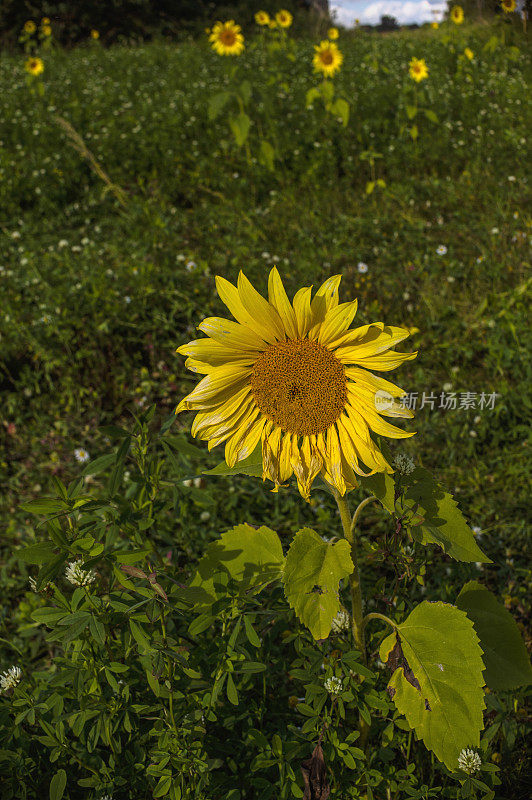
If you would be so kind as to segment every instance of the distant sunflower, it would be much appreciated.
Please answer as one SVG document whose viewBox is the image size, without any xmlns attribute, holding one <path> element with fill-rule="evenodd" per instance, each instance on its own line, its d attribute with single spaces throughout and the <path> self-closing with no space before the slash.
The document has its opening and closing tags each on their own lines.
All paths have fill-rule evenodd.
<svg viewBox="0 0 532 800">
<path fill-rule="evenodd" d="M 424 59 L 418 59 L 413 57 L 409 63 L 409 71 L 410 77 L 417 82 L 419 82 L 424 79 L 428 76 L 428 69 L 426 63 Z"/>
<path fill-rule="evenodd" d="M 396 401 L 405 391 L 370 371 L 386 372 L 415 357 L 417 353 L 402 354 L 390 349 L 410 335 L 409 329 L 387 326 L 380 322 L 349 329 L 357 310 L 357 300 L 339 304 L 340 274 L 327 279 L 311 299 L 312 287 L 300 288 L 290 303 L 276 267 L 269 274 L 268 301 L 257 292 L 242 271 L 235 286 L 220 276 L 216 278 L 217 292 L 237 321 L 214 317 L 204 319 L 197 328 L 208 336 L 180 346 L 176 352 L 187 356 L 186 367 L 205 376 L 177 406 L 176 413 L 186 410 L 197 411 L 191 433 L 207 441 L 209 450 L 225 441 L 225 461 L 230 467 L 249 456 L 261 441 L 263 478 L 272 480 L 276 489 L 295 473 L 301 495 L 308 499 L 312 483 L 319 474 L 342 495 L 357 485 L 357 475 L 394 471 L 370 437 L 370 432 L 395 438 L 414 436 L 386 422 L 381 416 L 411 418 L 413 413 Z"/>
<path fill-rule="evenodd" d="M 261 26 L 265 26 L 269 24 L 270 20 L 269 14 L 266 12 L 261 10 L 256 13 L 254 18 L 256 23 Z"/>
<path fill-rule="evenodd" d="M 324 76 L 329 77 L 339 70 L 343 62 L 343 56 L 336 44 L 327 40 L 323 40 L 320 44 L 314 47 L 315 53 L 313 59 L 313 63 L 315 71 L 322 72 Z"/>
<path fill-rule="evenodd" d="M 44 68 L 44 64 L 41 58 L 37 57 L 31 57 L 26 60 L 25 65 L 25 70 L 30 74 L 35 77 L 39 76 L 43 72 Z"/>
<path fill-rule="evenodd" d="M 517 0 L 501 0 L 501 4 L 502 10 L 506 13 L 510 13 L 515 11 L 517 6 L 516 1 Z"/>
<path fill-rule="evenodd" d="M 472 50 L 468 47 L 466 47 L 464 51 L 464 56 L 469 60 L 473 60 L 474 56 L 474 54 Z"/>
<path fill-rule="evenodd" d="M 293 21 L 293 15 L 288 11 L 283 9 L 277 12 L 275 16 L 276 21 L 280 27 L 285 28 L 290 27 Z"/>
<path fill-rule="evenodd" d="M 329 40 L 334 41 L 338 39 L 339 37 L 339 32 L 337 28 L 333 27 L 331 27 L 328 31 L 327 36 Z"/>
<path fill-rule="evenodd" d="M 461 6 L 453 6 L 450 12 L 450 17 L 453 23 L 458 24 L 462 24 L 464 17 L 464 12 Z"/>
<path fill-rule="evenodd" d="M 434 22 L 431 23 L 431 28 L 435 30 L 437 30 L 439 27 L 439 23 L 434 21 Z"/>
<path fill-rule="evenodd" d="M 220 55 L 239 55 L 244 49 L 244 38 L 241 32 L 241 27 L 232 20 L 222 23 L 217 21 L 212 29 L 209 40 L 212 44 L 213 49 Z"/>
<path fill-rule="evenodd" d="M 26 33 L 32 35 L 30 34 L 36 33 L 35 32 L 37 28 L 36 24 L 33 20 L 30 20 L 26 21 L 23 27 L 23 31 Z"/>
<path fill-rule="evenodd" d="M 41 28 L 41 32 L 42 36 L 47 37 L 51 37 L 52 33 L 52 29 L 50 25 L 42 25 Z"/>
<path fill-rule="evenodd" d="M 90 37 L 94 40 L 98 40 L 100 37 L 99 31 L 95 29 L 92 29 L 90 32 Z"/>
</svg>

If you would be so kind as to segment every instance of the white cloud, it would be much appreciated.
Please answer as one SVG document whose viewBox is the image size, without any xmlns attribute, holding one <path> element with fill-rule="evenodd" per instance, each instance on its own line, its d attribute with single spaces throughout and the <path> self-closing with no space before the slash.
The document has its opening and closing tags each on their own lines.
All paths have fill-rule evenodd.
<svg viewBox="0 0 532 800">
<path fill-rule="evenodd" d="M 395 17 L 399 24 L 419 23 L 429 21 L 440 21 L 447 6 L 447 2 L 429 2 L 429 0 L 408 0 L 404 3 L 399 0 L 376 0 L 361 8 L 362 3 L 346 0 L 338 0 L 330 3 L 331 11 L 335 12 L 338 23 L 348 26 L 352 26 L 356 17 L 363 24 L 375 25 L 379 23 L 382 16 L 387 15 Z M 438 14 L 432 13 L 437 10 Z"/>
</svg>

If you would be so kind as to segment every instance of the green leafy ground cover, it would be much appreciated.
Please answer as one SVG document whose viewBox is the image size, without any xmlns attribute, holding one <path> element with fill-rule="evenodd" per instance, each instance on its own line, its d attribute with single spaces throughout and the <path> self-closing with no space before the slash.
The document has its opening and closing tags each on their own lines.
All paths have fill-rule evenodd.
<svg viewBox="0 0 532 800">
<path fill-rule="evenodd" d="M 238 61 L 239 79 L 251 85 L 249 150 L 236 148 L 225 112 L 209 120 L 209 99 L 232 81 L 227 65 L 200 43 L 54 52 L 46 58 L 43 97 L 30 94 L 20 59 L 1 58 L 2 112 L 0 124 L 0 364 L 2 368 L 2 526 L 0 672 L 16 662 L 27 672 L 43 670 L 61 651 L 61 641 L 47 641 L 31 614 L 44 602 L 28 589 L 27 576 L 35 572 L 16 555 L 19 548 L 40 540 L 34 516 L 19 505 L 55 492 L 53 476 L 67 483 L 82 472 L 73 450 L 85 447 L 93 460 L 120 443 L 120 434 L 104 425 L 133 426 L 133 418 L 155 403 L 154 432 L 195 382 L 174 352 L 204 316 L 225 314 L 214 292 L 214 274 L 234 280 L 240 268 L 264 292 L 270 267 L 277 263 L 289 292 L 342 272 L 341 299 L 359 298 L 359 324 L 376 320 L 419 328 L 413 339 L 420 356 L 403 367 L 396 381 L 408 391 L 435 395 L 415 416 L 416 437 L 394 449 L 408 452 L 454 493 L 492 564 L 458 564 L 434 549 L 429 580 L 407 582 L 405 612 L 422 598 L 454 601 L 466 580 L 477 579 L 501 596 L 524 632 L 529 612 L 530 560 L 527 555 L 529 367 L 529 273 L 531 226 L 529 181 L 530 59 L 524 39 L 489 45 L 492 30 L 483 27 L 455 32 L 451 43 L 432 31 L 381 37 L 350 36 L 339 42 L 346 61 L 334 85 L 351 104 L 348 126 L 325 114 L 318 101 L 306 108 L 306 93 L 317 81 L 310 69 L 312 42 L 296 42 L 292 54 L 257 48 Z M 325 536 L 336 535 L 339 523 L 331 501 L 320 489 L 305 506 L 293 488 L 274 496 L 256 479 L 203 477 L 196 487 L 181 482 L 218 463 L 222 455 L 190 449 L 186 414 L 174 424 L 165 458 L 177 460 L 172 485 L 160 488 L 163 505 L 156 527 L 141 534 L 132 521 L 114 531 L 115 541 L 164 553 L 179 579 L 188 575 L 210 541 L 239 522 L 269 526 L 287 546 L 294 532 L 305 525 Z M 226 724 L 244 732 L 246 702 L 271 751 L 253 733 L 242 733 L 242 753 L 225 753 L 226 765 L 211 765 L 215 775 L 231 772 L 257 747 L 263 754 L 250 772 L 265 771 L 256 783 L 238 785 L 243 799 L 273 783 L 267 770 L 278 764 L 275 781 L 290 785 L 286 765 L 298 750 L 287 731 L 303 719 L 287 700 L 302 691 L 289 682 L 279 690 L 277 676 L 294 666 L 295 646 L 303 668 L 319 676 L 320 663 L 300 650 L 307 645 L 294 615 L 277 610 L 276 624 L 264 637 L 272 673 L 255 695 L 246 676 L 225 691 L 235 716 L 214 724 L 207 738 L 215 751 Z M 503 767 L 500 798 L 524 797 L 526 715 L 522 692 L 498 696 L 488 708 L 488 757 Z M 84 772 L 63 754 L 51 770 L 45 743 L 28 745 L 33 729 L 23 719 L 14 727 L 7 705 L 1 706 L 0 771 L 20 745 L 8 791 L 21 791 L 13 776 L 27 770 L 24 798 L 46 792 L 56 765 Z M 362 582 L 380 597 L 373 610 L 385 612 L 394 599 L 395 573 L 379 544 L 391 523 L 372 505 L 364 514 Z M 411 56 L 426 58 L 430 76 L 419 90 L 418 105 L 433 112 L 417 119 L 418 138 L 412 141 L 408 110 L 414 101 L 407 66 Z M 414 765 L 410 742 L 394 751 L 383 732 L 374 771 Z M 56 118 L 68 120 L 119 192 L 108 189 Z M 475 408 L 439 409 L 441 392 L 476 393 Z M 134 497 L 139 467 L 128 457 L 115 490 Z M 429 757 L 420 755 L 415 763 L 419 786 L 442 783 Z M 110 460 L 84 483 L 83 492 L 101 497 Z M 274 170 L 259 157 L 261 138 L 274 143 Z M 166 780 L 164 767 L 142 786 L 143 797 Z M 209 797 L 222 796 L 232 785 L 216 777 Z M 479 407 L 480 395 L 498 393 L 493 409 Z M 139 675 L 136 703 L 142 706 L 149 690 Z M 94 783 L 70 797 L 101 797 Z M 458 59 L 466 44 L 476 53 L 471 64 Z M 127 798 L 125 782 L 114 787 L 114 796 Z M 384 721 L 391 707 L 374 698 Z M 273 721 L 262 719 L 267 696 Z M 367 195 L 367 182 L 386 181 Z M 141 652 L 143 634 L 131 628 Z M 194 753 L 178 755 L 192 764 Z"/>
</svg>

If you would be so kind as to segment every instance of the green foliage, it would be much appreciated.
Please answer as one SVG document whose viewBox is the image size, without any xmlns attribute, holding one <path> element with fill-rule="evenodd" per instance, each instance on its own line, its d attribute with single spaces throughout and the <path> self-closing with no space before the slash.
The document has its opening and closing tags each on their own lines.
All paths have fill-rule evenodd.
<svg viewBox="0 0 532 800">
<path fill-rule="evenodd" d="M 456 560 L 485 563 L 490 561 L 477 545 L 472 531 L 467 524 L 453 497 L 438 484 L 426 469 L 417 467 L 412 474 L 396 483 L 392 477 L 384 473 L 379 473 L 362 479 L 362 484 L 378 498 L 386 509 L 399 520 L 410 532 L 413 538 L 425 544 L 437 544 L 449 555 Z"/>
<path fill-rule="evenodd" d="M 325 639 L 329 635 L 332 621 L 340 609 L 339 594 L 339 582 L 349 576 L 354 568 L 350 553 L 350 547 L 347 541 L 341 540 L 333 544 L 326 542 L 314 531 L 308 528 L 304 528 L 295 535 L 287 555 L 284 573 L 284 589 L 287 600 L 301 621 L 308 627 L 315 639 Z"/>
<path fill-rule="evenodd" d="M 475 581 L 470 581 L 462 589 L 456 600 L 457 607 L 466 613 L 473 624 L 483 652 L 483 660 L 485 667 L 484 680 L 490 689 L 497 690 L 517 689 L 519 686 L 532 684 L 532 669 L 529 656 L 516 624 L 510 613 L 497 601 L 493 593 Z"/>
<path fill-rule="evenodd" d="M 228 580 L 231 579 L 238 584 L 238 592 L 247 594 L 258 592 L 266 585 L 283 577 L 284 559 L 281 543 L 276 533 L 265 526 L 255 529 L 245 523 L 221 535 L 220 540 L 210 543 L 190 584 L 190 591 L 186 594 L 194 603 L 195 609 L 208 609 L 227 591 Z"/>
<path fill-rule="evenodd" d="M 463 611 L 447 604 L 423 602 L 413 610 L 404 622 L 397 626 L 396 631 L 384 640 L 379 650 L 381 661 L 388 661 L 394 671 L 388 686 L 395 704 L 419 737 L 451 771 L 458 771 L 458 756 L 463 749 L 479 746 L 483 722 L 482 713 L 484 706 L 482 649 L 472 624 Z"/>
</svg>

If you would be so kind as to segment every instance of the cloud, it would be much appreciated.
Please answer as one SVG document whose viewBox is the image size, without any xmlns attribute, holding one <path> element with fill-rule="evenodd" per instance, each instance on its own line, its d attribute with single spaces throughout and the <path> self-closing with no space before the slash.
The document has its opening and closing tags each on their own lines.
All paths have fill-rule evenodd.
<svg viewBox="0 0 532 800">
<path fill-rule="evenodd" d="M 365 8 L 361 8 L 361 3 L 344 0 L 330 3 L 331 10 L 335 12 L 338 23 L 348 26 L 352 26 L 356 17 L 363 24 L 375 25 L 379 23 L 382 16 L 387 15 L 395 17 L 400 24 L 420 23 L 434 20 L 438 21 L 442 18 L 447 6 L 447 2 L 429 2 L 429 0 L 408 0 L 404 3 L 400 0 L 377 0 L 368 4 Z M 437 10 L 438 14 L 432 13 Z"/>
</svg>

